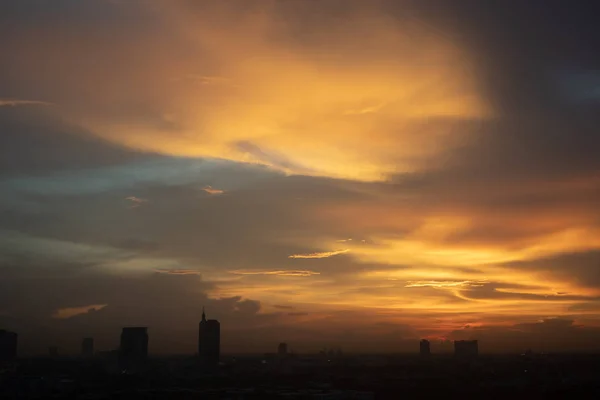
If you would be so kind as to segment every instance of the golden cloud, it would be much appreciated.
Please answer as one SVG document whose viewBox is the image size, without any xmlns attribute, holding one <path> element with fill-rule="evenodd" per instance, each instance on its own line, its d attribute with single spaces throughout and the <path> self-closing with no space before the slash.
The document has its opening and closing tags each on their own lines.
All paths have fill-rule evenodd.
<svg viewBox="0 0 600 400">
<path fill-rule="evenodd" d="M 243 275 L 269 275 L 284 276 L 303 277 L 307 277 L 321 274 L 318 272 L 306 270 L 234 270 L 228 272 L 232 274 Z"/>
<path fill-rule="evenodd" d="M 139 101 L 151 102 L 162 122 L 158 125 L 125 122 L 86 110 L 77 115 L 78 120 L 105 138 L 134 148 L 173 155 L 213 157 L 271 165 L 289 172 L 368 180 L 384 179 L 389 173 L 418 169 L 417 160 L 434 155 L 463 138 L 447 126 L 434 126 L 431 121 L 489 117 L 492 111 L 481 94 L 466 53 L 456 43 L 421 24 L 409 21 L 397 22 L 374 7 L 355 2 L 335 25 L 321 19 L 310 20 L 305 28 L 312 34 L 303 39 L 294 34 L 296 25 L 306 23 L 296 18 L 295 14 L 318 15 L 319 6 L 313 2 L 289 4 L 267 1 L 257 2 L 249 9 L 222 2 L 203 3 L 195 7 L 187 1 L 148 3 L 148 8 L 158 16 L 175 39 L 167 45 L 181 48 L 182 59 L 155 59 L 165 41 L 158 37 L 153 47 L 140 46 L 135 52 L 144 63 L 144 75 L 136 78 L 136 85 L 144 86 L 142 80 L 157 93 L 151 98 L 147 90 L 141 90 Z M 252 143 L 261 152 L 249 152 L 236 143 Z M 120 92 L 134 83 L 125 81 L 113 86 Z M 283 166 L 272 158 L 274 153 L 289 161 Z M 116 92 L 96 95 L 113 99 Z M 97 89 L 106 93 L 112 86 Z"/>
<path fill-rule="evenodd" d="M 337 255 L 344 254 L 350 252 L 350 249 L 343 249 L 345 250 L 340 250 L 325 252 L 320 252 L 305 254 L 296 254 L 288 256 L 288 258 L 297 259 L 316 259 L 332 257 Z"/>
</svg>

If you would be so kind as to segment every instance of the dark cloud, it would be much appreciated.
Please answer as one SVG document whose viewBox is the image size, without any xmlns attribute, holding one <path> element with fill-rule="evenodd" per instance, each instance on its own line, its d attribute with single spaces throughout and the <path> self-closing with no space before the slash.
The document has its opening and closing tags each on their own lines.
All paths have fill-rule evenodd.
<svg viewBox="0 0 600 400">
<path fill-rule="evenodd" d="M 0 176 L 14 175 L 43 174 L 51 171 L 98 167 L 125 163 L 143 159 L 145 156 L 136 151 L 123 148 L 100 139 L 90 137 L 84 128 L 74 126 L 62 120 L 57 116 L 55 111 L 36 108 L 26 108 L 0 107 Z"/>
<path fill-rule="evenodd" d="M 556 293 L 539 294 L 533 293 L 528 293 L 527 290 L 541 289 L 542 288 L 505 283 L 491 282 L 469 287 L 468 289 L 459 291 L 461 295 L 469 299 L 476 300 L 512 300 L 535 301 L 545 302 L 552 301 L 557 301 L 561 302 L 568 301 L 580 301 L 599 300 L 600 298 L 576 295 L 572 295 Z"/>
<path fill-rule="evenodd" d="M 562 279 L 570 281 L 582 286 L 593 288 L 598 288 L 600 285 L 600 251 L 595 250 L 587 251 L 558 254 L 542 258 L 525 261 L 504 264 L 504 267 L 513 269 L 533 271 L 541 275 L 549 276 L 555 279 Z"/>
<path fill-rule="evenodd" d="M 475 0 L 461 0 L 450 3 L 434 0 L 423 2 L 419 10 L 424 20 L 437 25 L 440 30 L 452 36 L 468 48 L 477 59 L 477 72 L 491 98 L 504 114 L 520 115 L 529 113 L 544 114 L 550 110 L 554 112 L 561 110 L 565 103 L 560 97 L 551 78 L 554 71 L 568 67 L 579 67 L 597 69 L 600 65 L 600 58 L 595 50 L 600 42 L 600 35 L 593 17 L 598 10 L 598 5 L 592 1 L 580 1 L 575 6 L 558 0 L 545 1 L 539 0 L 523 2 L 517 1 L 501 1 L 479 2 Z"/>
</svg>

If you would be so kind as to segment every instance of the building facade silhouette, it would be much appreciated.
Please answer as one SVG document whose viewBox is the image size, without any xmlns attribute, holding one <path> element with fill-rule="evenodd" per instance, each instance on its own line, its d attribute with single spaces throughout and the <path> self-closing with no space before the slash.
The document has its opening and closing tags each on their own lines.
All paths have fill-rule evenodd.
<svg viewBox="0 0 600 400">
<path fill-rule="evenodd" d="M 279 356 L 283 356 L 287 355 L 288 349 L 287 343 L 286 343 L 283 342 L 278 345 L 278 354 Z"/>
<path fill-rule="evenodd" d="M 149 338 L 146 327 L 124 327 L 121 334 L 119 353 L 119 366 L 123 369 L 135 369 L 144 364 L 148 356 L 148 346 Z"/>
<path fill-rule="evenodd" d="M 90 358 L 93 357 L 94 353 L 94 339 L 92 338 L 83 338 L 81 348 L 81 353 L 82 357 L 86 358 Z"/>
<path fill-rule="evenodd" d="M 430 343 L 428 340 L 424 339 L 423 338 L 420 342 L 420 355 L 423 356 L 428 356 L 431 354 L 430 347 Z"/>
<path fill-rule="evenodd" d="M 6 362 L 15 360 L 17 356 L 18 335 L 13 332 L 5 330 L 0 330 L 0 362 Z"/>
<path fill-rule="evenodd" d="M 465 359 L 470 358 L 474 358 L 478 356 L 478 340 L 460 340 L 454 342 L 454 353 L 456 357 Z"/>
<path fill-rule="evenodd" d="M 202 318 L 199 324 L 198 347 L 198 354 L 201 362 L 205 365 L 210 366 L 214 366 L 218 364 L 220 360 L 220 323 L 216 320 L 207 320 L 207 319 L 203 308 Z"/>
</svg>

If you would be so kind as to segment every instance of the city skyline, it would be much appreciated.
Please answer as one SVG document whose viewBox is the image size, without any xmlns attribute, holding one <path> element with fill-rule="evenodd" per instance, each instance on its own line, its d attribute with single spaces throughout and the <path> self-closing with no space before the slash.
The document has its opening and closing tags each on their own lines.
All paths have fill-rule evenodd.
<svg viewBox="0 0 600 400">
<path fill-rule="evenodd" d="M 51 345 L 62 354 L 81 354 L 82 338 L 93 337 L 95 350 L 116 349 L 123 326 L 149 327 L 155 354 L 193 354 L 198 347 L 198 324 L 202 305 L 223 325 L 219 344 L 224 353 L 271 353 L 281 341 L 303 354 L 338 345 L 347 352 L 380 353 L 418 351 L 419 339 L 427 338 L 433 348 L 442 341 L 479 340 L 481 353 L 518 353 L 529 347 L 537 351 L 600 352 L 600 157 L 600 90 L 600 38 L 594 2 L 437 0 L 230 0 L 110 0 L 0 1 L 0 46 L 4 49 L 0 71 L 0 329 L 18 333 L 20 354 L 48 354 Z"/>
<path fill-rule="evenodd" d="M 149 347 L 149 338 L 148 327 L 129 327 L 122 327 L 119 345 L 116 349 L 98 351 L 94 350 L 94 337 L 86 337 L 82 339 L 81 346 L 80 358 L 89 359 L 110 354 L 117 354 L 120 367 L 125 370 L 143 365 L 152 353 Z M 207 319 L 204 307 L 203 306 L 201 319 L 198 326 L 198 334 L 197 351 L 193 355 L 202 367 L 217 367 L 221 359 L 220 338 L 221 332 L 219 320 Z M 15 361 L 18 357 L 18 333 L 4 330 L 0 330 L 0 361 Z M 453 354 L 459 358 L 472 358 L 478 356 L 478 340 L 453 340 Z M 292 351 L 288 353 L 288 343 L 280 342 L 277 347 L 276 355 L 282 360 L 290 356 L 297 355 Z M 431 356 L 431 342 L 426 339 L 420 339 L 418 353 L 422 356 Z M 335 349 L 325 347 L 318 352 L 319 356 L 342 356 L 342 350 L 339 346 Z M 56 346 L 50 346 L 48 357 L 57 358 L 60 354 L 60 349 Z M 449 347 L 437 347 L 439 354 L 449 354 Z M 527 349 L 525 353 L 530 354 L 533 350 Z M 274 353 L 266 353 L 263 355 L 267 356 Z"/>
</svg>

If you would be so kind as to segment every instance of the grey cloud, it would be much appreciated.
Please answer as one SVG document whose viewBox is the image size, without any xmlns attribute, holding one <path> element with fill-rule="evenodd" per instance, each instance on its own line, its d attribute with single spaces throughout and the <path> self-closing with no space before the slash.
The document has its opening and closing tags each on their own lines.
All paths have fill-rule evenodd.
<svg viewBox="0 0 600 400">
<path fill-rule="evenodd" d="M 478 72 L 491 99 L 503 113 L 539 113 L 549 109 L 557 112 L 565 103 L 556 89 L 550 73 L 558 68 L 580 67 L 585 66 L 595 69 L 600 65 L 600 58 L 595 50 L 599 38 L 594 19 L 595 5 L 591 2 L 584 2 L 571 6 L 559 0 L 518 2 L 514 1 L 482 3 L 475 0 L 463 0 L 451 3 L 434 0 L 425 2 L 421 16 L 461 42 L 476 56 Z M 509 32 L 505 26 L 512 26 Z"/>
<path fill-rule="evenodd" d="M 594 250 L 572 253 L 565 253 L 527 261 L 515 262 L 503 264 L 505 268 L 534 271 L 541 275 L 547 275 L 573 282 L 583 286 L 597 288 L 600 286 L 600 251 Z"/>
<path fill-rule="evenodd" d="M 599 300 L 600 298 L 576 295 L 560 294 L 556 293 L 540 294 L 526 292 L 529 289 L 536 289 L 535 287 L 521 286 L 523 285 L 492 282 L 474 286 L 460 292 L 464 297 L 475 300 L 484 300 L 488 299 L 507 300 L 538 301 L 542 302 L 555 301 L 563 302 L 572 301 L 582 301 Z"/>
<path fill-rule="evenodd" d="M 10 175 L 43 174 L 53 171 L 63 171 L 71 169 L 99 167 L 129 162 L 142 159 L 145 157 L 138 152 L 114 145 L 97 138 L 92 138 L 85 135 L 85 129 L 66 123 L 52 112 L 36 110 L 7 108 L 1 107 L 0 112 L 0 178 Z"/>
</svg>

